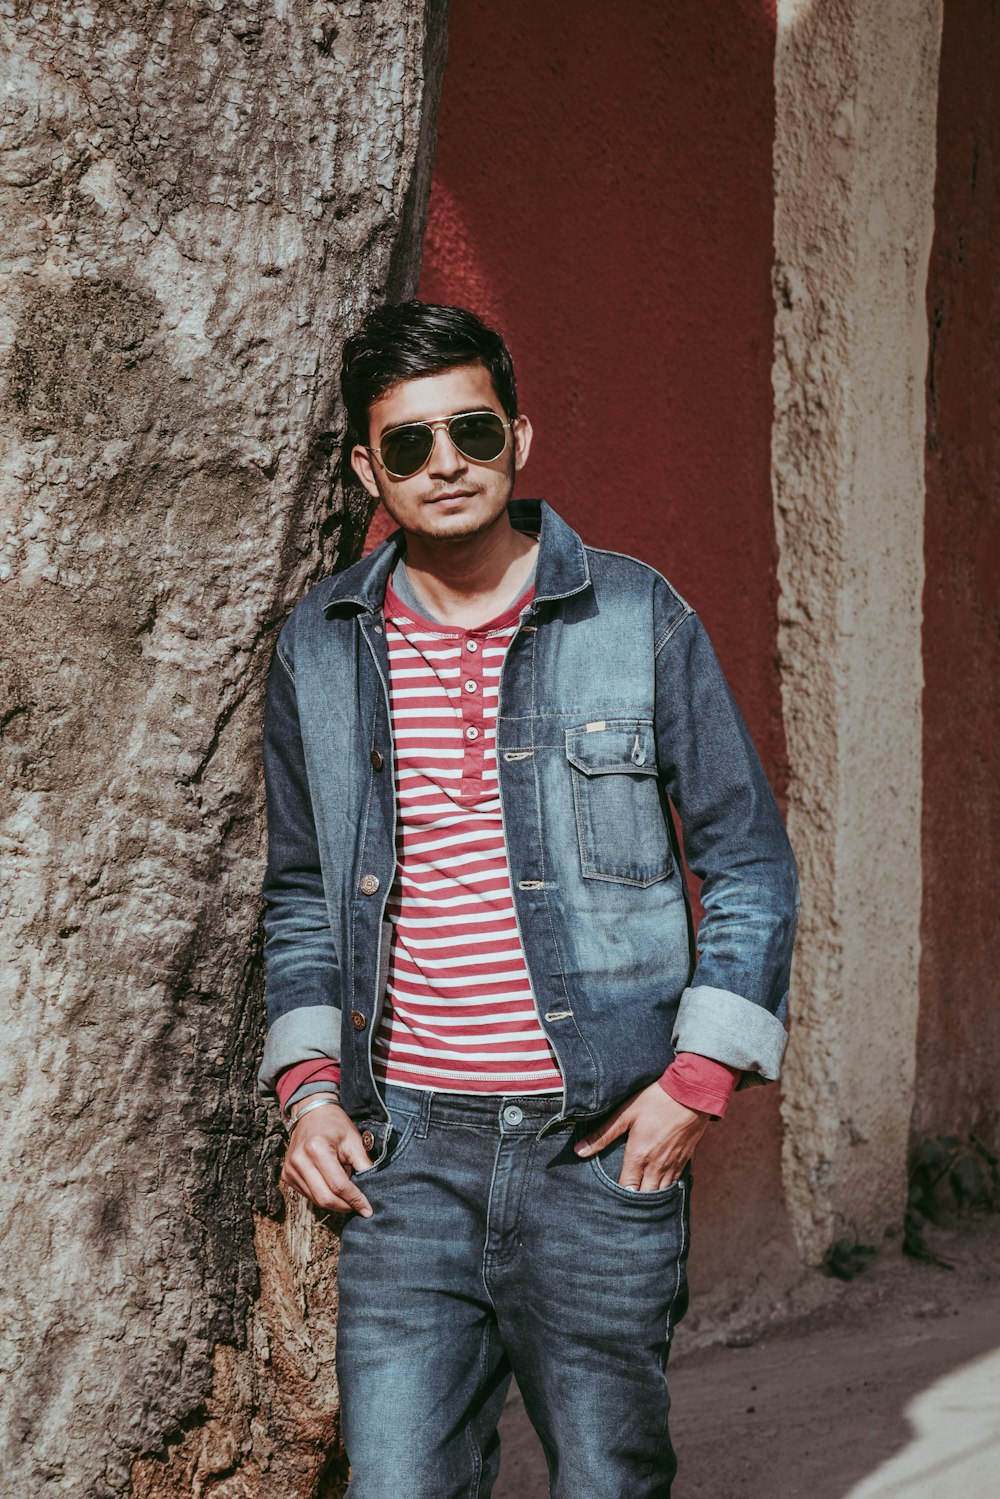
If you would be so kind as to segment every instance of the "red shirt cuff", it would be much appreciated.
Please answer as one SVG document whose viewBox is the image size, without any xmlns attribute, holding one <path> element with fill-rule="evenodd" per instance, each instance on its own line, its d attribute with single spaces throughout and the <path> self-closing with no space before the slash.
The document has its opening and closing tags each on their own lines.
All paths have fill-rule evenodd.
<svg viewBox="0 0 1000 1499">
<path fill-rule="evenodd" d="M 287 1114 L 287 1103 L 296 1090 L 305 1083 L 324 1082 L 339 1086 L 340 1078 L 340 1063 L 331 1060 L 314 1058 L 291 1066 L 281 1072 L 276 1081 L 275 1090 L 283 1113 Z"/>
<path fill-rule="evenodd" d="M 667 1094 L 688 1108 L 713 1115 L 719 1118 L 724 1117 L 731 1095 L 742 1075 L 742 1070 L 696 1053 L 680 1052 L 659 1080 L 659 1084 Z"/>
</svg>

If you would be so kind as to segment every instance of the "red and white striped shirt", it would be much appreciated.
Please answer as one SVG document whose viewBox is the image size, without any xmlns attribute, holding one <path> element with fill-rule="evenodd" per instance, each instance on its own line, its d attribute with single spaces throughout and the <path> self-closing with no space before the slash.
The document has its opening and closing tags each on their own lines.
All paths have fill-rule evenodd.
<svg viewBox="0 0 1000 1499">
<path fill-rule="evenodd" d="M 438 1090 L 498 1093 L 558 1092 L 562 1086 L 555 1055 L 539 1023 L 516 923 L 501 819 L 495 752 L 495 727 L 500 669 L 520 614 L 535 592 L 531 587 L 502 615 L 474 629 L 457 629 L 422 618 L 388 584 L 385 611 L 390 665 L 390 703 L 396 759 L 397 869 L 385 912 L 393 927 L 387 1001 L 372 1053 L 375 1076 L 398 1084 Z M 701 1055 L 680 1053 L 659 1080 L 664 1091 L 689 1108 L 723 1116 L 740 1070 Z M 339 1062 L 313 1059 L 286 1068 L 275 1085 L 283 1109 L 311 1091 L 339 1082 Z"/>
<path fill-rule="evenodd" d="M 385 912 L 392 929 L 386 1003 L 372 1053 L 375 1078 L 398 1085 L 449 1091 L 496 1093 L 558 1092 L 563 1086 L 556 1058 L 538 1018 L 517 927 L 501 816 L 495 746 L 499 680 L 504 657 L 532 587 L 502 614 L 473 630 L 424 620 L 388 584 L 385 611 L 397 810 L 397 869 Z"/>
</svg>

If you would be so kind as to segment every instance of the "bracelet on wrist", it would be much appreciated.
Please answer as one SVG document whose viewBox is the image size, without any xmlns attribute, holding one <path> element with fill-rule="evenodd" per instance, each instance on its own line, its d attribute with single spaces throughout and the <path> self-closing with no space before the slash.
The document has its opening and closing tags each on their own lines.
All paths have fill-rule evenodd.
<svg viewBox="0 0 1000 1499">
<path fill-rule="evenodd" d="M 290 1136 L 296 1125 L 303 1116 L 312 1110 L 327 1105 L 340 1105 L 340 1097 L 338 1092 L 337 1094 L 325 1094 L 308 1097 L 302 1104 L 298 1106 L 294 1114 L 290 1114 L 287 1122 L 288 1132 Z"/>
</svg>

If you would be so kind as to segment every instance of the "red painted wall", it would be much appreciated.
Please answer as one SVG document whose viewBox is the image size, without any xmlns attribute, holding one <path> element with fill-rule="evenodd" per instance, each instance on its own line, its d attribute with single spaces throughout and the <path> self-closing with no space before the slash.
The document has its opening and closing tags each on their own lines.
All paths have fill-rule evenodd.
<svg viewBox="0 0 1000 1499">
<path fill-rule="evenodd" d="M 522 402 L 536 428 L 535 447 L 518 491 L 548 498 L 592 543 L 633 553 L 661 569 L 703 614 L 770 770 L 784 784 L 784 754 L 776 664 L 775 549 L 770 493 L 773 62 L 773 0 L 735 0 L 709 7 L 700 0 L 635 0 L 625 8 L 591 0 L 568 6 L 453 0 L 421 296 L 469 304 L 502 327 L 514 352 Z"/>
<path fill-rule="evenodd" d="M 535 424 L 535 444 L 518 492 L 546 497 L 592 543 L 629 552 L 657 566 L 691 600 L 706 622 L 779 794 L 786 779 L 776 652 L 776 556 L 770 487 L 772 304 L 771 300 L 774 1 L 634 0 L 627 7 L 587 0 L 568 6 L 453 0 L 421 296 L 471 306 L 503 329 L 514 353 L 522 406 Z M 790 1253 L 781 1202 L 778 1092 L 770 1087 L 738 1095 L 725 1125 L 712 1128 L 699 1148 L 693 1283 L 748 1284 L 747 1244 L 772 1258 Z"/>
<path fill-rule="evenodd" d="M 940 77 L 934 239 L 928 285 L 930 340 L 927 423 L 924 625 L 924 774 L 922 960 L 915 1137 L 974 1130 L 1000 1144 L 1000 1094 L 1000 923 L 997 911 L 997 870 L 1000 863 L 1000 679 L 997 644 L 1000 633 L 1000 110 L 1000 8 L 993 4 L 946 0 Z"/>
</svg>

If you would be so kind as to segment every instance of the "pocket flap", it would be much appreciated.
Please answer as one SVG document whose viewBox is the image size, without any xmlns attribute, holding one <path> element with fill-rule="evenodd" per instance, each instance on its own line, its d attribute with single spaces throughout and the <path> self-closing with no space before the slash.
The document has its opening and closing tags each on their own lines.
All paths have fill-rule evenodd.
<svg viewBox="0 0 1000 1499">
<path fill-rule="evenodd" d="M 591 726 L 583 725 L 566 730 L 566 754 L 570 762 L 586 775 L 617 773 L 656 775 L 657 769 L 652 720 L 620 719 L 593 720 Z"/>
</svg>

